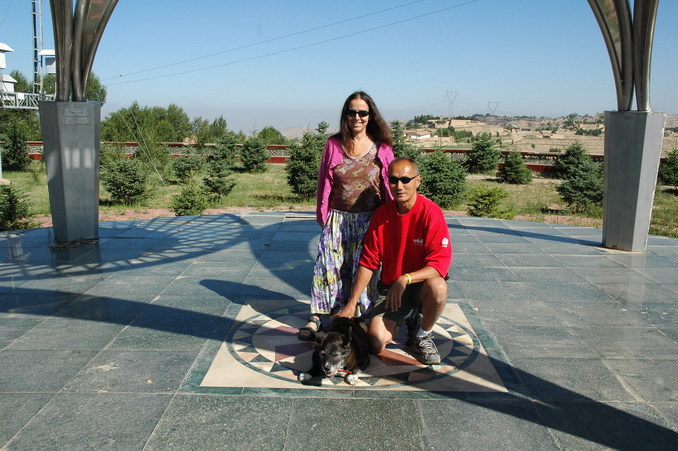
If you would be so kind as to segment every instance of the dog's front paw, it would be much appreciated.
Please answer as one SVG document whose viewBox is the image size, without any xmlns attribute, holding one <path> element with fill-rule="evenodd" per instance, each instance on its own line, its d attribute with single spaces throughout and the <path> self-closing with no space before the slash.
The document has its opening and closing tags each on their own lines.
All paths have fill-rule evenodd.
<svg viewBox="0 0 678 451">
<path fill-rule="evenodd" d="M 359 378 L 358 377 L 356 374 L 347 374 L 345 378 L 345 381 L 352 386 L 355 385 Z"/>
<path fill-rule="evenodd" d="M 298 381 L 302 383 L 309 382 L 312 378 L 312 377 L 309 373 L 305 372 L 300 372 L 298 375 Z"/>
</svg>

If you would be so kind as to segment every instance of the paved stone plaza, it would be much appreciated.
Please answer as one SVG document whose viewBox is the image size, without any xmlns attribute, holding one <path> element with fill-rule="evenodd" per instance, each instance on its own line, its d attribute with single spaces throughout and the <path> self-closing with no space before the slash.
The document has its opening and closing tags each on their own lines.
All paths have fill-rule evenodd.
<svg viewBox="0 0 678 451">
<path fill-rule="evenodd" d="M 296 331 L 305 321 L 319 229 L 312 214 L 291 212 L 211 215 L 100 223 L 100 243 L 51 251 L 51 228 L 0 234 L 0 448 L 13 450 L 58 449 L 377 449 L 678 449 L 678 239 L 650 237 L 646 253 L 624 253 L 601 248 L 601 229 L 466 217 L 447 216 L 454 249 L 447 308 L 434 332 L 444 360 L 438 366 L 423 367 L 403 351 L 399 341 L 372 361 L 354 388 L 335 377 L 311 388 L 296 382 L 296 372 L 310 364 L 311 346 L 296 339 Z"/>
</svg>

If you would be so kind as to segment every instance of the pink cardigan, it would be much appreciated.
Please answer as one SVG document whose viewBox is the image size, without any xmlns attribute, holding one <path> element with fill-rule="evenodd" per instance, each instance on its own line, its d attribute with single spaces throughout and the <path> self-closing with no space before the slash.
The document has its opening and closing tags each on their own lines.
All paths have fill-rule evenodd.
<svg viewBox="0 0 678 451">
<path fill-rule="evenodd" d="M 344 157 L 340 140 L 335 137 L 328 139 L 324 148 L 320 165 L 318 178 L 316 210 L 317 222 L 322 226 L 326 223 L 329 212 L 329 198 L 333 184 L 333 168 L 342 163 Z M 380 144 L 377 150 L 377 156 L 382 166 L 381 170 L 380 193 L 382 198 L 385 202 L 394 198 L 390 190 L 388 184 L 388 167 L 390 163 L 394 158 L 392 147 L 384 144 Z"/>
</svg>

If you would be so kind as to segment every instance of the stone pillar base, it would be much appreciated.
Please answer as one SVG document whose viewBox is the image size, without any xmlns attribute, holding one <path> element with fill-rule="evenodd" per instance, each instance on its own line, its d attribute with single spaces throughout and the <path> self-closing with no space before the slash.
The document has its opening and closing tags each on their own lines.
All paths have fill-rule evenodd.
<svg viewBox="0 0 678 451">
<path fill-rule="evenodd" d="M 40 118 L 43 140 L 43 151 L 47 170 L 49 195 L 55 242 L 61 243 L 98 238 L 99 194 L 100 128 L 101 103 L 95 102 L 45 102 L 39 104 Z"/>
<path fill-rule="evenodd" d="M 629 251 L 642 251 L 646 249 L 665 124 L 666 120 L 666 113 L 630 111 L 626 112 L 605 112 L 605 140 L 604 159 L 605 181 L 603 223 L 603 246 L 608 248 Z"/>
</svg>

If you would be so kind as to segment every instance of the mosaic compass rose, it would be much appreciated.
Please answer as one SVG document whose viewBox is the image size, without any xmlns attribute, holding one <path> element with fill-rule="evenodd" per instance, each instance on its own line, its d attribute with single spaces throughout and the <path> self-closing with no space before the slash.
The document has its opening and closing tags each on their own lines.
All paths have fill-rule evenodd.
<svg viewBox="0 0 678 451">
<path fill-rule="evenodd" d="M 257 312 L 235 324 L 225 342 L 228 351 L 237 361 L 251 369 L 275 378 L 296 382 L 298 372 L 310 368 L 312 360 L 313 343 L 299 341 L 297 337 L 298 328 L 306 324 L 308 313 L 308 306 L 303 304 L 264 312 Z M 344 384 L 341 376 L 322 380 L 322 386 L 334 386 L 338 388 L 390 388 L 404 384 L 414 386 L 433 381 L 437 378 L 449 376 L 471 365 L 477 357 L 480 344 L 472 330 L 451 318 L 442 315 L 433 331 L 434 340 L 441 355 L 441 363 L 437 365 L 423 365 L 410 353 L 404 349 L 405 333 L 403 329 L 395 341 L 381 355 L 370 355 L 370 365 L 365 371 L 359 374 L 359 381 L 352 387 Z"/>
</svg>

